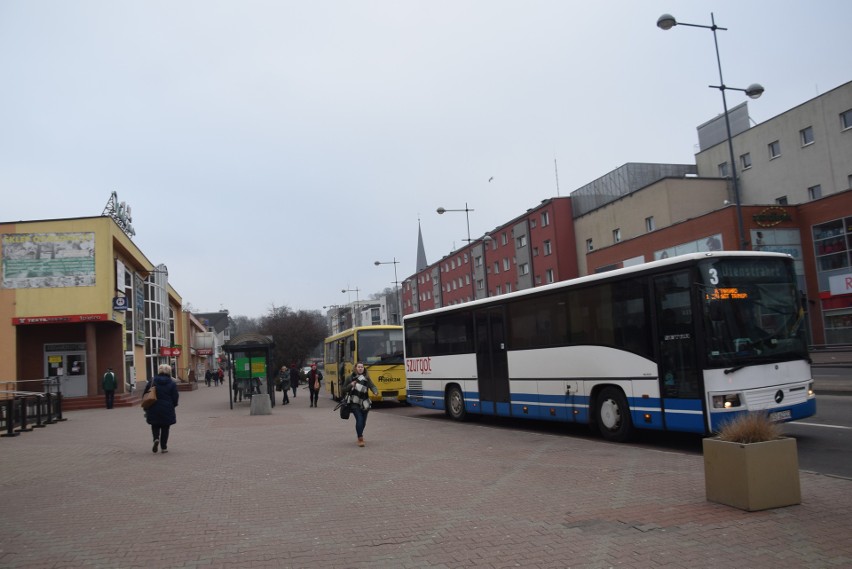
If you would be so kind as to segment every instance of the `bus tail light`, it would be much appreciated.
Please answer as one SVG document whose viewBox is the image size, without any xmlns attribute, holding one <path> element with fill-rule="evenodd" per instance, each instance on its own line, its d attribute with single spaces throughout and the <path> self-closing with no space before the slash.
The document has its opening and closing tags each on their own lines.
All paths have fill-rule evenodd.
<svg viewBox="0 0 852 569">
<path fill-rule="evenodd" d="M 713 395 L 712 400 L 714 409 L 728 409 L 742 406 L 739 392 L 734 394 Z"/>
</svg>

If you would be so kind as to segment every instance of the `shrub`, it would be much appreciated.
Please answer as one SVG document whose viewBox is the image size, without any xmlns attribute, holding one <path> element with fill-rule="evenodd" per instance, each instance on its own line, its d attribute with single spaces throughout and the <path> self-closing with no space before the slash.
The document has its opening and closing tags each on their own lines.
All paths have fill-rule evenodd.
<svg viewBox="0 0 852 569">
<path fill-rule="evenodd" d="M 751 443 L 771 441 L 782 437 L 782 431 L 779 424 L 770 420 L 767 414 L 762 412 L 754 412 L 738 415 L 733 419 L 721 425 L 717 434 L 720 440 L 745 444 Z"/>
</svg>

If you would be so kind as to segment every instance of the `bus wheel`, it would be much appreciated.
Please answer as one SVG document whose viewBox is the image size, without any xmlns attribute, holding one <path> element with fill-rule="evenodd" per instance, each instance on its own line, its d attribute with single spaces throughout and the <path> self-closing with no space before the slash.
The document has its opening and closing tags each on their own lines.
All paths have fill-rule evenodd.
<svg viewBox="0 0 852 569">
<path fill-rule="evenodd" d="M 466 419 L 467 413 L 465 409 L 464 398 L 461 390 L 459 387 L 454 385 L 448 391 L 446 398 L 446 412 L 451 418 L 458 421 L 462 421 Z"/>
<path fill-rule="evenodd" d="M 622 442 L 627 440 L 631 437 L 633 430 L 632 422 L 626 398 L 620 389 L 613 387 L 607 387 L 602 390 L 597 399 L 596 423 L 601 434 L 605 439 L 616 442 Z"/>
</svg>

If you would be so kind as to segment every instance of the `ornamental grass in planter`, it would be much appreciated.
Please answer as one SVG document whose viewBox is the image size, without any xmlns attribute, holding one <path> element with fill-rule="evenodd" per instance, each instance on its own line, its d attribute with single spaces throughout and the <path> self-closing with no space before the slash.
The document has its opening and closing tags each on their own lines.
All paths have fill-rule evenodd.
<svg viewBox="0 0 852 569">
<path fill-rule="evenodd" d="M 798 463 L 796 440 L 782 435 L 780 426 L 770 420 L 765 412 L 753 412 L 739 415 L 721 426 L 716 437 L 703 439 L 706 499 L 748 511 L 756 511 L 792 505 L 801 503 Z"/>
</svg>

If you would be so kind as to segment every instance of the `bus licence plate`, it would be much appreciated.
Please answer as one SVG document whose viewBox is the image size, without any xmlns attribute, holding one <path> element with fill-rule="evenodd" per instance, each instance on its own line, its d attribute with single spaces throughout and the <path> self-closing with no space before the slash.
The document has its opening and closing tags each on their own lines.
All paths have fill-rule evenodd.
<svg viewBox="0 0 852 569">
<path fill-rule="evenodd" d="M 784 421 L 791 419 L 791 410 L 785 410 L 783 411 L 774 412 L 769 414 L 769 419 L 774 422 Z"/>
</svg>

